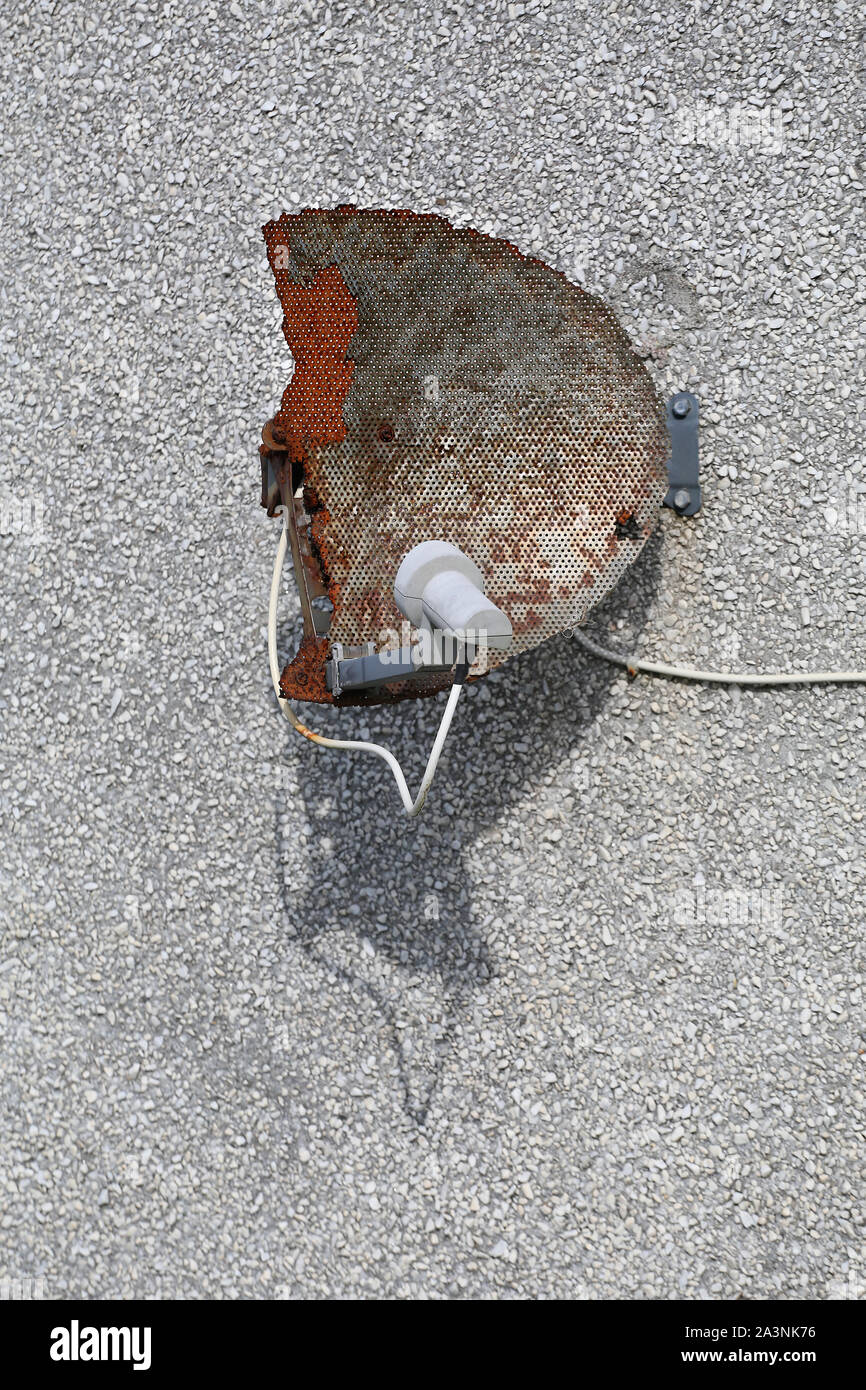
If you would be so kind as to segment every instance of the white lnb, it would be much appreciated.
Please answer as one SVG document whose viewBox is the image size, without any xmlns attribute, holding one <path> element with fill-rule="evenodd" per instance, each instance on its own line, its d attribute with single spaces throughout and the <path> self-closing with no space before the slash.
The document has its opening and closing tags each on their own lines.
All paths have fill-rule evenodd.
<svg viewBox="0 0 866 1390">
<path fill-rule="evenodd" d="M 413 548 L 401 562 L 394 583 L 394 595 L 397 606 L 407 619 L 418 627 L 425 627 L 474 644 L 485 641 L 489 647 L 506 649 L 512 641 L 512 627 L 507 615 L 485 598 L 483 575 L 473 561 L 454 545 L 441 541 L 425 541 Z"/>
</svg>

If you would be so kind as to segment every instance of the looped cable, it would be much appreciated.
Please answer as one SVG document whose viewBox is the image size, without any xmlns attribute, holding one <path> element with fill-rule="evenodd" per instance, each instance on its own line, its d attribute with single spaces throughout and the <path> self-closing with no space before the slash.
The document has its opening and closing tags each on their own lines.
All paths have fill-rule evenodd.
<svg viewBox="0 0 866 1390">
<path fill-rule="evenodd" d="M 462 681 L 455 683 L 451 690 L 417 795 L 413 801 L 405 776 L 395 756 L 381 745 L 371 742 L 328 738 L 309 729 L 297 716 L 280 689 L 280 670 L 277 649 L 277 611 L 282 573 L 288 541 L 288 509 L 282 506 L 283 525 L 271 583 L 268 622 L 268 644 L 270 668 L 274 690 L 281 710 L 296 731 L 322 747 L 372 753 L 385 761 L 393 773 L 406 814 L 411 817 L 417 816 L 424 805 L 463 687 Z"/>
</svg>

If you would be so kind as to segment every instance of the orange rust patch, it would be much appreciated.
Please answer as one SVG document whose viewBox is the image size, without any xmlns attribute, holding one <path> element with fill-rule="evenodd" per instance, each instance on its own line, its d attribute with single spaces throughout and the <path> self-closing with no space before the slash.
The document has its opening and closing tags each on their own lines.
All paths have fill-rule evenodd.
<svg viewBox="0 0 866 1390">
<path fill-rule="evenodd" d="M 352 378 L 353 363 L 346 360 L 347 350 L 358 325 L 357 304 L 336 265 L 330 265 L 316 273 L 309 284 L 291 282 L 284 276 L 277 277 L 279 295 L 284 314 L 283 330 L 295 361 L 294 375 L 283 395 L 276 421 L 285 431 L 291 458 L 302 460 L 309 448 L 342 441 L 346 434 L 342 411 Z"/>
<path fill-rule="evenodd" d="M 281 675 L 280 686 L 284 697 L 316 702 L 331 701 L 331 696 L 325 684 L 325 664 L 329 648 L 328 639 L 305 636 L 301 641 L 297 653 Z"/>
</svg>

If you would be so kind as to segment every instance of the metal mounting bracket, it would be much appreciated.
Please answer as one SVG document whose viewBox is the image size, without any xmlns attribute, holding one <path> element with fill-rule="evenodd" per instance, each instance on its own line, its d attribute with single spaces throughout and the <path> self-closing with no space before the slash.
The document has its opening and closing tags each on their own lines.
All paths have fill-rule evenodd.
<svg viewBox="0 0 866 1390">
<path fill-rule="evenodd" d="M 696 396 L 687 392 L 678 392 L 667 402 L 666 419 L 671 448 L 668 470 L 669 489 L 661 505 L 672 509 L 682 516 L 694 516 L 702 506 L 699 467 L 699 402 Z"/>
</svg>

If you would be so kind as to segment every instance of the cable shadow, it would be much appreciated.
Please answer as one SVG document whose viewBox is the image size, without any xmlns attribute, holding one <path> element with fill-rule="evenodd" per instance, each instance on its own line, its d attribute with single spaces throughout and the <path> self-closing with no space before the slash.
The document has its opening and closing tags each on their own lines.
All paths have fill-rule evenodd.
<svg viewBox="0 0 866 1390">
<path fill-rule="evenodd" d="M 293 883 L 299 806 L 280 797 L 275 808 L 275 843 L 284 917 L 294 941 L 321 970 L 333 973 L 372 1004 L 386 1027 L 396 1057 L 405 1114 L 423 1127 L 461 1021 L 476 994 L 496 975 L 496 962 L 484 935 L 490 920 L 490 884 L 485 891 L 486 908 L 473 902 L 471 857 L 499 821 L 584 741 L 621 671 L 594 659 L 564 634 L 511 661 L 464 696 L 427 803 L 417 822 L 404 816 L 389 769 L 376 758 L 320 749 L 289 734 L 280 761 L 299 789 L 316 848 L 304 853 L 304 886 Z M 441 715 L 442 703 L 428 700 L 354 713 L 315 708 L 314 726 L 329 734 L 367 724 L 370 737 L 393 749 L 405 768 L 411 789 L 417 785 Z M 594 633 L 604 632 L 611 621 L 625 623 L 613 643 L 631 651 L 650 609 L 661 569 L 662 527 L 658 528 L 628 573 L 591 618 Z M 281 633 L 280 650 L 291 650 L 298 633 Z M 363 951 L 346 950 L 346 930 Z M 406 1028 L 405 1013 L 410 1005 L 417 1027 Z M 365 971 L 370 960 L 380 963 L 378 974 Z"/>
</svg>

